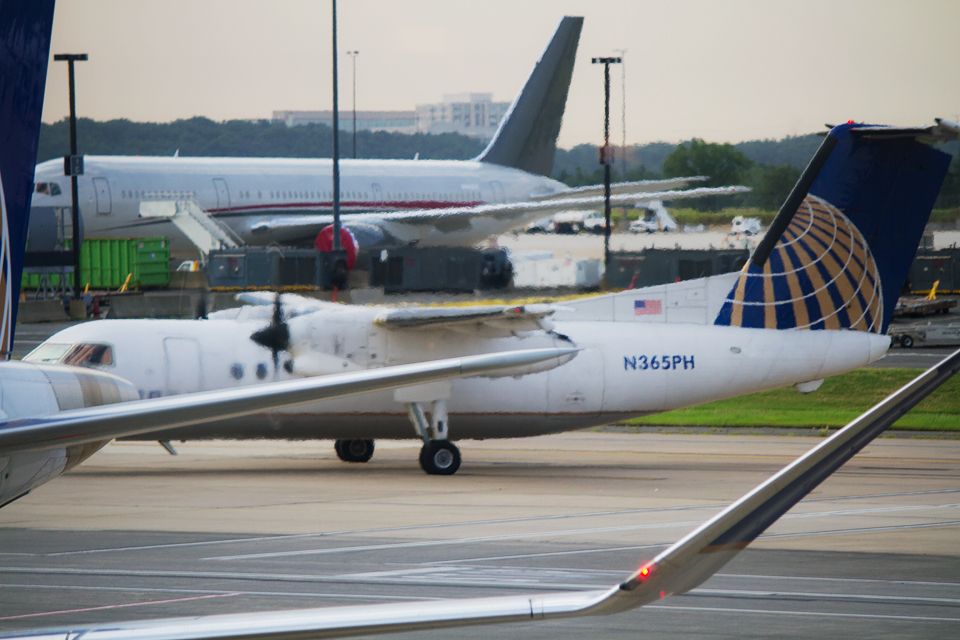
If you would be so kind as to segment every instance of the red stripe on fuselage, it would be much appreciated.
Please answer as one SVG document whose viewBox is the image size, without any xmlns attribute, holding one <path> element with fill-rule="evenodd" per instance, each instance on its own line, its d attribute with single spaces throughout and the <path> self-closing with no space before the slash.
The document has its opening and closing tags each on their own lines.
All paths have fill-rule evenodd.
<svg viewBox="0 0 960 640">
<path fill-rule="evenodd" d="M 483 201 L 457 202 L 427 200 L 423 201 L 378 201 L 374 202 L 352 201 L 341 201 L 340 206 L 344 208 L 361 208 L 365 210 L 383 210 L 387 211 L 429 209 L 441 209 L 465 207 L 470 207 L 485 204 Z M 208 209 L 207 213 L 213 214 L 261 211 L 276 209 L 295 209 L 299 208 L 332 209 L 333 202 L 293 202 L 288 203 L 254 204 L 242 206 L 216 208 Z"/>
</svg>

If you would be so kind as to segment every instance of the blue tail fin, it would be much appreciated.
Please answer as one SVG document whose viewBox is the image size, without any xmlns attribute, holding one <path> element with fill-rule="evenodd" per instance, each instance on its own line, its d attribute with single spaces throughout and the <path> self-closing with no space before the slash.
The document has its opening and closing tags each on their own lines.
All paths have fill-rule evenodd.
<svg viewBox="0 0 960 640">
<path fill-rule="evenodd" d="M 53 18 L 54 0 L 0 0 L 0 217 L 2 221 L 2 251 L 0 255 L 0 302 L 2 309 L 0 320 L 0 353 L 4 359 L 9 358 L 12 349 L 31 198 Z"/>
<path fill-rule="evenodd" d="M 918 139 L 948 133 L 936 127 L 928 129 L 903 129 L 847 124 L 833 128 L 730 291 L 715 322 L 719 325 L 781 329 L 849 329 L 885 333 L 951 158 Z"/>
</svg>

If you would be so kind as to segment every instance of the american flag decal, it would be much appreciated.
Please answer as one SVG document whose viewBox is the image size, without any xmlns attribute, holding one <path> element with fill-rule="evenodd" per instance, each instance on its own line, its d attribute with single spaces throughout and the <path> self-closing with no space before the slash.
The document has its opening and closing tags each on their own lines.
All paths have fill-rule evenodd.
<svg viewBox="0 0 960 640">
<path fill-rule="evenodd" d="M 658 299 L 638 299 L 634 301 L 634 313 L 636 316 L 643 315 L 656 315 L 662 313 L 662 301 Z"/>
</svg>

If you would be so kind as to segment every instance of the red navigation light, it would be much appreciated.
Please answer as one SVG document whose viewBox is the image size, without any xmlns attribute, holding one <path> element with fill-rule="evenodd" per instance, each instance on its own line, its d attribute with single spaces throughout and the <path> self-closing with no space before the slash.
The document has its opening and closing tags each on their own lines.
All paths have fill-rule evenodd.
<svg viewBox="0 0 960 640">
<path fill-rule="evenodd" d="M 855 121 L 851 119 L 850 118 L 847 122 L 848 125 L 851 125 L 855 124 Z"/>
<path fill-rule="evenodd" d="M 646 579 L 651 574 L 651 569 L 649 565 L 644 565 L 639 571 L 639 577 L 642 579 Z"/>
</svg>

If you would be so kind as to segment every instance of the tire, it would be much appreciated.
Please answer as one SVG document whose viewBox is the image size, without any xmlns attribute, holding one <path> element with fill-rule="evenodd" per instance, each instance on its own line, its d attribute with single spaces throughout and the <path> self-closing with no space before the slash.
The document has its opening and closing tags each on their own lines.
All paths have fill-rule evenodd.
<svg viewBox="0 0 960 640">
<path fill-rule="evenodd" d="M 424 472 L 430 475 L 453 475 L 459 469 L 461 462 L 461 457 L 458 447 L 449 441 L 431 441 L 422 446 L 419 458 L 420 465 Z"/>
<path fill-rule="evenodd" d="M 335 450 L 339 459 L 345 462 L 358 463 L 363 463 L 367 462 L 372 458 L 375 448 L 373 440 L 363 439 L 340 439 L 335 441 Z"/>
<path fill-rule="evenodd" d="M 908 335 L 903 335 L 900 339 L 900 345 L 904 348 L 912 348 L 914 345 L 914 341 L 912 337 Z"/>
</svg>

